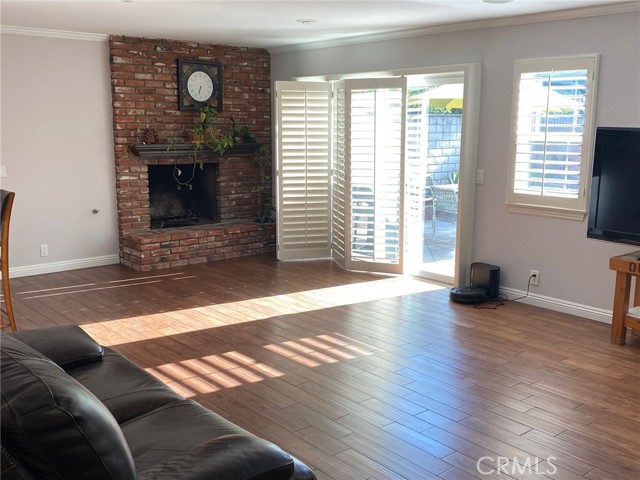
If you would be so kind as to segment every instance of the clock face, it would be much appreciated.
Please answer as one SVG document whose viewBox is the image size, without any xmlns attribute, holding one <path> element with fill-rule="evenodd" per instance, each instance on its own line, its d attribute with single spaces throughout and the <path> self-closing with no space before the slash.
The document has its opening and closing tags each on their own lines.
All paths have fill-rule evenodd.
<svg viewBox="0 0 640 480">
<path fill-rule="evenodd" d="M 206 102 L 212 95 L 214 86 L 211 77 L 202 71 L 196 71 L 190 75 L 187 81 L 187 86 L 188 92 L 193 98 L 195 100 L 199 102 Z"/>
<path fill-rule="evenodd" d="M 186 60 L 178 60 L 178 83 L 179 109 L 183 111 L 188 110 L 200 111 L 205 106 L 215 109 L 219 112 L 222 111 L 222 65 L 218 63 Z"/>
</svg>

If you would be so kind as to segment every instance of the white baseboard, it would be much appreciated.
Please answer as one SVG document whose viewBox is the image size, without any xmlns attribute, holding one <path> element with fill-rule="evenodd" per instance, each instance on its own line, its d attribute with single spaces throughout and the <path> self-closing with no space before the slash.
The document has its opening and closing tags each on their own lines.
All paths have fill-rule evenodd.
<svg viewBox="0 0 640 480">
<path fill-rule="evenodd" d="M 517 300 L 524 303 L 601 322 L 610 324 L 613 311 L 567 301 L 562 299 L 530 293 L 527 297 Z M 13 278 L 50 273 L 115 264 L 119 263 L 119 254 L 56 262 L 22 267 L 10 268 L 10 276 Z M 513 299 L 524 296 L 527 292 L 515 289 L 502 287 L 499 291 L 510 299 Z"/>
<path fill-rule="evenodd" d="M 115 264 L 119 264 L 119 254 L 114 254 L 95 257 L 42 264 L 20 267 L 10 268 L 9 273 L 11 278 L 15 278 L 27 276 L 45 274 L 77 269 L 87 268 Z"/>
<path fill-rule="evenodd" d="M 611 324 L 612 312 L 613 311 L 576 303 L 552 297 L 530 293 L 527 297 L 516 301 L 552 310 L 569 314 L 609 324 Z M 510 299 L 514 299 L 525 295 L 525 291 L 518 290 L 510 288 L 500 288 L 500 292 L 504 294 Z"/>
</svg>

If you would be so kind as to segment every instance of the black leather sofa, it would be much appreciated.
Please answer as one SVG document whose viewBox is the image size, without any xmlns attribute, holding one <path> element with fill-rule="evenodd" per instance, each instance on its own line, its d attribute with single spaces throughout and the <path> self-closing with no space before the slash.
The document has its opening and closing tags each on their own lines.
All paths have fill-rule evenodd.
<svg viewBox="0 0 640 480">
<path fill-rule="evenodd" d="M 5 480 L 21 479 L 118 480 L 138 479 L 241 480 L 312 480 L 316 478 L 309 468 L 273 444 L 246 431 L 193 401 L 182 398 L 165 385 L 119 354 L 101 346 L 77 326 L 56 326 L 0 335 L 1 359 L 1 477 Z"/>
</svg>

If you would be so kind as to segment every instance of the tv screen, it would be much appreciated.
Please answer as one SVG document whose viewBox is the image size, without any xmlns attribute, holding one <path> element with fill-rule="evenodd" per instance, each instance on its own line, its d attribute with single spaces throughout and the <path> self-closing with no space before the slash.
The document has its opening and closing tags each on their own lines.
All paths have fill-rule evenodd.
<svg viewBox="0 0 640 480">
<path fill-rule="evenodd" d="M 640 128 L 598 127 L 596 131 L 588 226 L 587 237 L 610 241 L 640 245 Z"/>
</svg>

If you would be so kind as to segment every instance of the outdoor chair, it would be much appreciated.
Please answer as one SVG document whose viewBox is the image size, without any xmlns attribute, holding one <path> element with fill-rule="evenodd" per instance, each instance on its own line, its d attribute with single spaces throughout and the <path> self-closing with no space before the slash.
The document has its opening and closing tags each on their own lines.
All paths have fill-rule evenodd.
<svg viewBox="0 0 640 480">
<path fill-rule="evenodd" d="M 435 236 L 437 217 L 437 213 L 447 214 L 447 216 L 453 216 L 455 220 L 457 215 L 458 199 L 458 184 L 448 184 L 444 185 L 432 185 L 433 197 L 433 232 Z"/>
<path fill-rule="evenodd" d="M 425 190 L 423 196 L 423 201 L 424 217 L 425 223 L 427 220 L 427 212 L 431 213 L 430 218 L 432 226 L 432 235 L 435 235 L 436 229 L 436 220 L 435 203 L 433 189 L 433 179 L 429 174 L 426 178 L 426 183 Z"/>
</svg>

